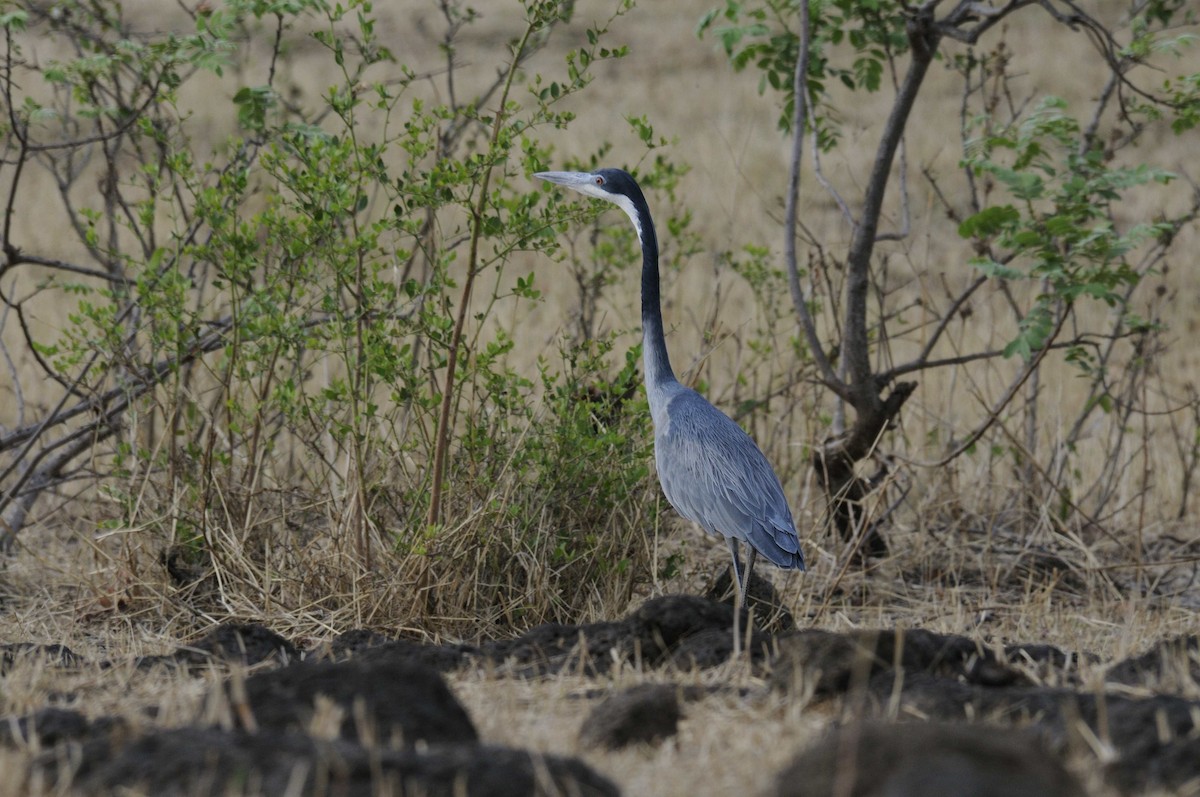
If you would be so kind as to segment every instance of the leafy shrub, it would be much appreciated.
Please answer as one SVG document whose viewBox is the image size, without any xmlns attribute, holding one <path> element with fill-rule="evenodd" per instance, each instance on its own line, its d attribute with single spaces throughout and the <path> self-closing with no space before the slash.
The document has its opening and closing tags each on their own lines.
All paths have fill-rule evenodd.
<svg viewBox="0 0 1200 797">
<path fill-rule="evenodd" d="M 11 544 L 37 497 L 66 483 L 96 484 L 115 509 L 102 523 L 138 548 L 165 549 L 171 575 L 189 582 L 194 600 L 217 601 L 233 613 L 302 609 L 309 618 L 350 610 L 356 623 L 404 622 L 437 629 L 561 619 L 622 608 L 647 567 L 655 503 L 647 475 L 648 421 L 637 390 L 636 352 L 614 350 L 612 336 L 563 341 L 561 361 L 542 361 L 536 379 L 509 364 L 514 342 L 493 316 L 540 300 L 536 275 L 512 273 L 515 253 L 553 254 L 564 222 L 595 217 L 599 209 L 547 199 L 526 177 L 549 164 L 551 151 L 537 136 L 572 122 L 561 102 L 588 87 L 594 63 L 624 55 L 596 25 L 551 78 L 525 71 L 529 59 L 571 15 L 573 3 L 529 1 L 498 78 L 465 100 L 455 84 L 457 38 L 479 19 L 465 4 L 444 3 L 446 71 L 436 77 L 404 63 L 379 40 L 369 1 L 244 0 L 200 8 L 176 31 L 142 34 L 117 1 L 57 3 L 52 10 L 6 2 L 6 168 L 13 169 L 9 205 L 36 190 L 28 175 L 41 166 L 61 199 L 53 223 L 66 233 L 51 256 L 21 244 L 21 230 L 6 222 L 7 266 L 37 275 L 44 299 L 71 307 L 58 332 L 25 329 L 24 343 L 38 363 L 16 386 L 22 412 L 0 443 L 9 458 L 0 503 Z M 289 81 L 292 57 L 306 43 L 321 47 L 326 87 L 318 97 Z M 614 275 L 629 245 L 603 232 L 585 255 Z M 25 59 L 34 36 L 60 54 L 58 61 Z M 676 168 L 660 157 L 645 175 L 651 187 Z"/>
</svg>

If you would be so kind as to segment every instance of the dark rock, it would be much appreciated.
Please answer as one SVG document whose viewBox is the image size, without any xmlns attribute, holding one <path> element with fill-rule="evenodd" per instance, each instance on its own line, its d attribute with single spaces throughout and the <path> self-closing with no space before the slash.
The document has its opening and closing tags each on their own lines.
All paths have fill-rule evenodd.
<svg viewBox="0 0 1200 797">
<path fill-rule="evenodd" d="M 0 675 L 7 674 L 14 664 L 19 660 L 39 659 L 56 666 L 70 667 L 77 666 L 83 663 L 84 659 L 76 654 L 67 647 L 59 644 L 50 644 L 46 645 L 26 642 L 19 643 L 0 644 Z"/>
<path fill-rule="evenodd" d="M 728 663 L 733 655 L 733 637 L 730 629 L 711 629 L 684 638 L 673 650 L 669 658 L 670 664 L 679 671 L 687 671 L 714 668 Z M 763 633 L 755 633 L 743 644 L 748 648 L 751 662 L 759 667 L 769 661 L 775 652 L 775 640 L 773 636 Z M 745 656 L 746 647 L 741 654 Z"/>
<path fill-rule="evenodd" d="M 934 797 L 968 795 L 975 797 L 1024 797 L 1031 795 L 1083 796 L 1083 789 L 1055 758 L 1044 751 L 1033 735 L 979 725 L 915 723 L 865 723 L 838 727 L 778 774 L 774 794 L 779 797 L 840 795 L 846 797 Z"/>
<path fill-rule="evenodd" d="M 1142 759 L 1131 756 L 1122 756 L 1106 768 L 1106 777 L 1125 793 L 1137 793 L 1153 787 L 1183 794 L 1185 785 L 1193 788 L 1200 779 L 1200 737 L 1192 736 L 1158 744 L 1153 756 L 1147 759 Z"/>
<path fill-rule="evenodd" d="M 756 569 L 752 571 L 746 598 L 749 610 L 753 613 L 754 628 L 771 633 L 775 633 L 796 629 L 796 623 L 791 613 L 784 605 L 772 582 L 763 576 Z M 724 569 L 704 596 L 710 600 L 728 604 L 732 609 L 735 600 L 732 567 Z"/>
<path fill-rule="evenodd" d="M 775 637 L 778 651 L 771 661 L 772 671 L 771 681 L 776 688 L 786 690 L 805 682 L 812 681 L 817 694 L 827 696 L 847 691 L 855 683 L 864 687 L 873 674 L 896 668 L 910 674 L 916 672 L 957 677 L 973 683 L 992 685 L 1017 685 L 1030 683 L 1026 675 L 997 658 L 991 650 L 966 637 L 933 633 L 922 629 L 871 630 L 853 631 L 842 634 L 816 629 L 806 629 Z"/>
<path fill-rule="evenodd" d="M 1117 755 L 1108 770 L 1115 783 L 1127 791 L 1149 788 L 1178 788 L 1200 774 L 1200 756 L 1189 761 L 1184 753 L 1194 748 L 1200 727 L 1200 701 L 1165 695 L 1138 697 L 1081 692 L 1065 688 L 1033 687 L 993 688 L 964 683 L 958 680 L 919 673 L 900 676 L 893 672 L 881 672 L 871 680 L 870 691 L 876 711 L 895 710 L 902 717 L 915 717 L 954 721 L 979 720 L 1037 727 L 1048 744 L 1058 750 L 1067 750 L 1085 725 L 1089 735 L 1110 745 Z"/>
<path fill-rule="evenodd" d="M 107 744 L 86 744 L 73 782 L 88 794 L 127 794 L 130 790 L 167 797 L 217 797 L 232 793 L 301 794 L 316 797 L 375 797 L 380 794 L 419 795 L 426 797 L 536 797 L 569 794 L 585 797 L 608 797 L 619 794 L 615 786 L 576 759 L 538 755 L 506 748 L 471 745 L 438 746 L 423 752 L 410 749 L 368 749 L 347 741 L 322 742 L 297 734 L 267 731 L 258 733 L 228 732 L 215 729 L 182 728 L 144 737 L 115 751 Z"/>
<path fill-rule="evenodd" d="M 674 595 L 648 600 L 622 621 L 574 625 L 552 623 L 538 626 L 516 638 L 485 643 L 477 650 L 468 650 L 467 654 L 506 668 L 518 675 L 541 675 L 565 672 L 593 675 L 606 673 L 614 660 L 623 659 L 643 665 L 658 666 L 674 659 L 673 654 L 685 640 L 701 635 L 709 636 L 708 648 L 721 648 L 717 634 L 732 635 L 733 611 L 731 606 L 698 596 Z M 711 651 L 705 650 L 702 655 L 692 655 L 696 662 L 712 660 Z"/>
<path fill-rule="evenodd" d="M 592 710 L 581 726 L 579 737 L 581 745 L 591 748 L 619 749 L 637 743 L 653 743 L 675 735 L 681 714 L 678 688 L 669 684 L 641 684 L 607 698 Z"/>
<path fill-rule="evenodd" d="M 374 738 L 412 745 L 417 743 L 474 742 L 478 737 L 470 718 L 437 672 L 425 666 L 403 659 L 353 659 L 337 662 L 303 662 L 253 675 L 244 682 L 245 706 L 253 720 L 253 726 L 246 729 L 303 730 L 308 729 L 319 696 L 337 704 L 344 712 L 339 736 L 349 739 L 361 738 L 364 730 L 359 724 L 365 722 Z M 245 727 L 251 725 L 240 710 L 235 712 Z M 236 704 L 237 688 L 231 688 L 231 701 Z"/>
<path fill-rule="evenodd" d="M 1116 664 L 1107 671 L 1106 680 L 1112 683 L 1144 686 L 1157 691 L 1177 691 L 1180 687 L 1200 682 L 1200 635 L 1184 635 L 1162 641 L 1141 655 L 1127 659 Z"/>
<path fill-rule="evenodd" d="M 35 739 L 40 746 L 46 748 L 68 741 L 105 736 L 126 728 L 127 724 L 123 719 L 112 717 L 102 717 L 92 721 L 78 711 L 59 708 L 43 708 L 31 714 L 17 718 L 0 719 L 0 743 L 16 745 L 30 745 Z"/>
<path fill-rule="evenodd" d="M 611 665 L 613 649 L 624 652 L 632 649 L 630 630 L 625 622 L 601 622 L 581 625 L 547 623 L 533 628 L 516 638 L 485 643 L 481 648 L 481 655 L 486 659 L 513 669 L 520 675 L 537 675 L 552 674 L 564 671 L 590 675 L 606 672 Z"/>
<path fill-rule="evenodd" d="M 365 648 L 355 654 L 355 658 L 366 661 L 403 661 L 423 665 L 439 672 L 447 672 L 458 668 L 471 661 L 478 652 L 476 648 L 465 645 L 432 645 L 403 640 L 394 640 L 378 646 Z"/>
<path fill-rule="evenodd" d="M 351 629 L 337 636 L 326 645 L 321 655 L 330 658 L 343 658 L 358 654 L 365 650 L 383 645 L 394 641 L 391 637 L 369 629 Z"/>
<path fill-rule="evenodd" d="M 289 641 L 261 625 L 229 623 L 217 627 L 202 637 L 179 648 L 173 653 L 163 656 L 147 656 L 137 660 L 138 667 L 143 669 L 162 664 L 201 667 L 219 663 L 233 663 L 249 666 L 271 660 L 284 664 L 298 660 L 300 656 L 298 649 Z"/>
</svg>

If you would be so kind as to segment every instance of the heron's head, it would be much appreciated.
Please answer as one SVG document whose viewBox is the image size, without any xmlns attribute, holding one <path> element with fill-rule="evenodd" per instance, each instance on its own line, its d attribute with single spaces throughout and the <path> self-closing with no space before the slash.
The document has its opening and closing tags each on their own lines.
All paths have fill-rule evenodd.
<svg viewBox="0 0 1200 797">
<path fill-rule="evenodd" d="M 609 201 L 619 206 L 632 220 L 640 238 L 644 227 L 648 226 L 649 214 L 646 202 L 639 186 L 632 176 L 623 170 L 612 168 L 605 168 L 590 172 L 543 172 L 534 174 L 535 177 L 598 199 Z"/>
</svg>

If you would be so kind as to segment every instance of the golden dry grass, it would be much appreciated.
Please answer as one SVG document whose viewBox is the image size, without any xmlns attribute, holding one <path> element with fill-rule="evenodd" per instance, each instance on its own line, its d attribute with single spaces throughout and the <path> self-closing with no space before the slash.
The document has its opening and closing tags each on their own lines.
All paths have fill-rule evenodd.
<svg viewBox="0 0 1200 797">
<path fill-rule="evenodd" d="M 1143 431 L 1148 456 L 1123 487 L 1133 504 L 1106 528 L 1117 540 L 1089 528 L 1073 536 L 1045 518 L 1030 534 L 1005 528 L 1004 485 L 1014 484 L 1011 464 L 981 455 L 957 461 L 949 473 L 914 467 L 906 472 L 914 487 L 888 535 L 896 554 L 869 573 L 843 569 L 845 545 L 824 527 L 822 507 L 804 464 L 804 447 L 826 432 L 815 420 L 829 405 L 815 403 L 788 414 L 797 424 L 756 429 L 784 471 L 812 571 L 806 575 L 771 573 L 800 622 L 831 629 L 902 626 L 972 635 L 989 643 L 1042 641 L 1115 661 L 1171 633 L 1195 632 L 1200 595 L 1191 584 L 1196 497 L 1179 493 L 1180 461 L 1171 441 L 1197 433 L 1188 420 L 1177 430 L 1154 418 Z M 562 158 L 587 154 L 602 142 L 613 142 L 612 165 L 636 167 L 640 151 L 623 118 L 645 115 L 672 143 L 669 156 L 692 166 L 679 191 L 706 248 L 664 286 L 672 352 L 679 370 L 692 369 L 702 355 L 710 393 L 719 400 L 735 394 L 740 352 L 733 343 L 705 346 L 708 318 L 735 332 L 753 326 L 756 306 L 738 277 L 717 270 L 718 254 L 753 241 L 780 252 L 780 204 L 788 145 L 776 129 L 777 103 L 756 93 L 757 73 L 734 74 L 712 40 L 696 40 L 695 23 L 715 0 L 648 2 L 612 26 L 615 40 L 629 45 L 629 57 L 600 66 L 595 83 L 570 104 L 579 117 L 569 131 L 550 138 Z M 101 539 L 94 526 L 106 509 L 97 501 L 44 511 L 0 576 L 0 640 L 66 644 L 89 660 L 122 659 L 173 649 L 181 638 L 225 618 L 257 620 L 303 644 L 374 619 L 362 605 L 330 618 L 296 605 L 225 604 L 226 614 L 188 615 L 155 563 L 158 545 L 137 540 L 136 528 Z M 828 722 L 827 710 L 767 692 L 746 667 L 735 663 L 719 670 L 678 676 L 685 682 L 750 688 L 753 697 L 715 696 L 689 705 L 679 736 L 658 748 L 603 754 L 579 750 L 576 737 L 584 694 L 597 681 L 564 676 L 531 682 L 468 671 L 451 680 L 486 741 L 579 755 L 632 795 L 754 794 L 769 786 L 775 773 Z M 936 65 L 908 139 L 913 233 L 886 247 L 899 306 L 914 297 L 944 302 L 943 283 L 963 284 L 969 252 L 918 175 L 920 168 L 950 175 L 961 155 L 956 130 L 957 88 L 947 71 Z M 13 669 L 0 692 L 0 716 L 20 715 L 65 695 L 88 715 L 117 714 L 138 719 L 145 706 L 159 706 L 155 725 L 181 725 L 206 715 L 206 679 L 144 676 L 129 668 L 85 669 L 69 675 L 32 661 Z M 941 449 L 926 442 L 960 436 L 978 422 L 1017 366 L 1007 361 L 924 375 L 897 434 L 885 444 L 913 462 L 933 460 Z M 1096 94 L 1102 75 L 1061 66 L 1095 57 L 1086 37 L 1053 28 L 1033 9 L 1014 17 L 1005 35 L 1018 51 L 1021 88 L 1031 93 L 1050 92 L 1082 104 Z M 537 358 L 555 350 L 576 297 L 551 264 L 527 258 L 512 264 L 509 275 L 536 272 L 546 301 L 498 320 L 518 336 L 513 365 L 531 373 Z M 1167 351 L 1156 362 L 1167 404 L 1200 376 L 1200 351 L 1189 345 L 1200 281 L 1185 260 L 1160 279 L 1172 300 L 1152 308 L 1169 327 Z M 869 102 L 837 97 L 847 130 L 841 152 L 826 159 L 827 174 L 852 201 L 862 186 L 890 95 L 886 90 Z M 726 560 L 724 547 L 672 521 L 650 545 L 686 554 L 676 578 L 640 585 L 630 607 L 653 595 L 702 589 Z M 440 58 L 430 40 L 440 23 L 429 2 L 377 2 L 382 37 L 406 64 L 431 66 Z M 504 3 L 493 3 L 459 44 L 460 91 L 482 84 L 521 17 Z M 1040 442 L 1050 447 L 1077 413 L 1082 383 L 1070 366 L 1055 360 L 1046 369 Z M 805 226 L 839 257 L 848 243 L 849 228 L 808 171 L 800 210 Z M 1002 345 L 1010 331 L 994 298 L 979 301 L 973 320 L 956 328 L 953 344 L 965 349 Z M 608 17 L 615 0 L 579 0 L 574 23 L 528 69 L 554 64 L 591 20 Z M 636 280 L 630 275 L 603 301 L 603 326 L 637 334 Z M 1169 169 L 1187 167 L 1197 149 L 1194 135 L 1148 140 L 1135 154 Z M 55 257 L 61 236 L 35 223 L 55 200 L 44 190 L 40 202 L 19 208 L 23 244 Z M 1037 545 L 1063 552 L 1076 579 L 1071 586 L 1018 567 L 1019 553 Z M 599 684 L 612 689 L 665 675 L 625 667 Z M 1078 455 L 1085 483 L 1106 430 L 1099 426 Z M 37 750 L 0 750 L 0 771 L 21 771 Z M 47 785 L 0 779 L 0 796 L 52 792 Z M 1140 535 L 1146 561 L 1179 558 L 1178 565 L 1142 567 L 1128 555 L 1131 535 Z M 315 87 L 324 78 L 300 58 L 288 81 Z M 1132 220 L 1158 211 L 1158 193 L 1126 208 Z M 45 305 L 36 320 L 50 330 L 63 322 L 62 309 Z M 1139 582 L 1182 586 L 1146 596 L 1127 588 Z M 233 127 L 229 118 L 208 120 L 215 140 Z M 129 3 L 149 21 L 159 3 Z M 1177 211 L 1188 187 L 1178 184 L 1170 202 Z M 1189 230 L 1177 253 L 1192 251 L 1196 230 Z M 928 311 L 915 309 L 909 323 L 922 321 Z M 387 578 L 364 578 L 363 591 Z M 897 359 L 917 344 L 900 342 Z M 1107 793 L 1092 776 L 1092 793 Z M 887 223 L 899 223 L 894 203 Z M 1185 501 L 1184 521 L 1173 517 Z"/>
</svg>

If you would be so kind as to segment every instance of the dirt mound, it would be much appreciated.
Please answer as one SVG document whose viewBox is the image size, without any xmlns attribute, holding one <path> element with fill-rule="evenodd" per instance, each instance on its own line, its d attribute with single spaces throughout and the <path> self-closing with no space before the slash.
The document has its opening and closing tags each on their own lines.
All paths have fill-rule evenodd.
<svg viewBox="0 0 1200 797">
<path fill-rule="evenodd" d="M 621 659 L 651 666 L 659 666 L 672 660 L 672 655 L 685 641 L 704 636 L 708 647 L 725 651 L 722 662 L 727 661 L 732 637 L 733 610 L 731 605 L 698 596 L 673 595 L 651 599 L 622 620 L 579 625 L 545 624 L 515 638 L 481 645 L 478 657 L 525 676 L 570 672 L 591 675 L 606 673 L 615 660 Z M 706 662 L 721 657 L 707 654 L 700 657 Z"/>
<path fill-rule="evenodd" d="M 303 662 L 253 675 L 243 683 L 244 709 L 234 712 L 244 730 L 260 729 L 305 731 L 313 726 L 316 715 L 336 705 L 340 718 L 338 736 L 345 739 L 367 738 L 410 746 L 420 743 L 475 742 L 478 737 L 470 718 L 436 671 L 403 657 L 378 656 L 335 662 Z M 238 689 L 235 683 L 228 687 L 231 703 L 238 707 Z"/>
<path fill-rule="evenodd" d="M 580 731 L 580 742 L 584 747 L 616 749 L 639 743 L 653 743 L 675 735 L 681 715 L 678 688 L 669 684 L 642 684 L 612 695 L 595 707 L 584 721 Z"/>
<path fill-rule="evenodd" d="M 117 717 L 102 717 L 92 720 L 76 710 L 50 707 L 38 710 L 28 715 L 0 723 L 0 744 L 19 746 L 32 745 L 35 741 L 41 748 L 49 748 L 66 742 L 114 735 L 127 729 L 126 721 Z"/>
<path fill-rule="evenodd" d="M 1111 758 L 1105 769 L 1109 779 L 1125 791 L 1153 787 L 1173 789 L 1200 777 L 1200 701 L 1165 695 L 1137 697 L 1038 686 L 1001 688 L 974 685 L 925 673 L 899 673 L 889 670 L 873 677 L 869 691 L 879 712 L 888 707 L 903 716 L 957 721 L 980 720 L 1035 729 L 1052 749 L 1064 754 L 1070 749 L 1097 739 Z"/>
<path fill-rule="evenodd" d="M 49 709 L 7 724 L 11 731 L 2 740 L 20 746 L 36 738 L 48 750 L 35 765 L 50 782 L 71 783 L 75 793 L 106 795 L 138 790 L 157 795 L 219 795 L 238 793 L 371 796 L 382 794 L 520 796 L 572 794 L 605 797 L 619 793 L 613 785 L 577 760 L 479 744 L 474 725 L 439 673 L 406 657 L 387 657 L 388 645 L 382 645 L 373 656 L 343 661 L 301 662 L 257 673 L 243 681 L 234 676 L 221 686 L 217 698 L 227 700 L 237 727 L 186 727 L 137 735 L 125 725 L 107 720 L 89 721 L 76 711 Z"/>
<path fill-rule="evenodd" d="M 436 746 L 423 751 L 370 748 L 347 741 L 319 741 L 305 735 L 275 731 L 251 732 L 198 728 L 184 728 L 146 736 L 115 751 L 102 739 L 84 746 L 75 776 L 76 788 L 86 794 L 124 794 L 133 789 L 165 797 L 218 797 L 230 793 L 327 795 L 374 797 L 379 794 L 418 794 L 427 797 L 527 797 L 574 794 L 584 797 L 610 797 L 620 793 L 613 785 L 577 760 L 510 749 L 475 745 Z"/>
<path fill-rule="evenodd" d="M 821 797 L 839 795 L 846 797 L 937 797 L 943 795 L 972 795 L 976 797 L 1026 797 L 1030 795 L 1084 796 L 1082 788 L 1055 758 L 1042 750 L 1035 735 L 988 727 L 934 723 L 866 723 L 837 727 L 778 774 L 774 793 L 778 797 Z"/>
<path fill-rule="evenodd" d="M 1032 664 L 1036 669 L 1057 668 L 1062 679 L 1072 679 L 1076 659 L 1049 645 L 1018 645 L 996 650 L 966 637 L 938 634 L 920 629 L 900 630 L 866 630 L 838 633 L 813 629 L 777 636 L 774 641 L 778 652 L 771 660 L 771 681 L 778 689 L 792 689 L 798 680 L 813 680 L 817 695 L 829 695 L 844 692 L 854 683 L 865 684 L 874 674 L 887 670 L 936 674 L 976 684 L 995 686 L 1029 685 L 1036 682 L 1028 669 Z"/>
<path fill-rule="evenodd" d="M 300 651 L 293 643 L 261 625 L 229 623 L 221 625 L 198 639 L 179 647 L 175 652 L 167 655 L 142 657 L 137 663 L 142 668 L 164 665 L 172 665 L 188 667 L 202 667 L 217 663 L 232 663 L 248 666 L 268 661 L 284 664 L 300 659 Z"/>
<path fill-rule="evenodd" d="M 1106 674 L 1106 680 L 1112 683 L 1143 686 L 1158 691 L 1177 691 L 1200 682 L 1200 636 L 1192 634 L 1176 637 L 1162 641 L 1144 653 L 1113 665 Z"/>
<path fill-rule="evenodd" d="M 876 716 L 961 722 L 982 722 L 1027 728 L 1038 734 L 1060 755 L 1096 741 L 1110 753 L 1105 772 L 1114 784 L 1125 790 L 1153 787 L 1176 788 L 1200 777 L 1200 756 L 1195 755 L 1200 728 L 1200 701 L 1169 695 L 1142 697 L 1083 690 L 1073 686 L 1043 686 L 1028 668 L 1056 671 L 1053 683 L 1073 684 L 1076 658 L 1049 646 L 1010 646 L 997 651 L 965 638 L 917 630 L 833 632 L 810 630 L 777 638 L 778 654 L 771 660 L 773 688 L 800 693 L 809 689 L 820 698 L 846 696 Z M 1139 656 L 1138 665 L 1117 665 L 1123 684 L 1148 685 L 1138 677 L 1157 682 L 1162 669 Z M 1157 647 L 1149 659 L 1159 661 Z M 1167 648 L 1178 654 L 1178 644 Z"/>
</svg>

